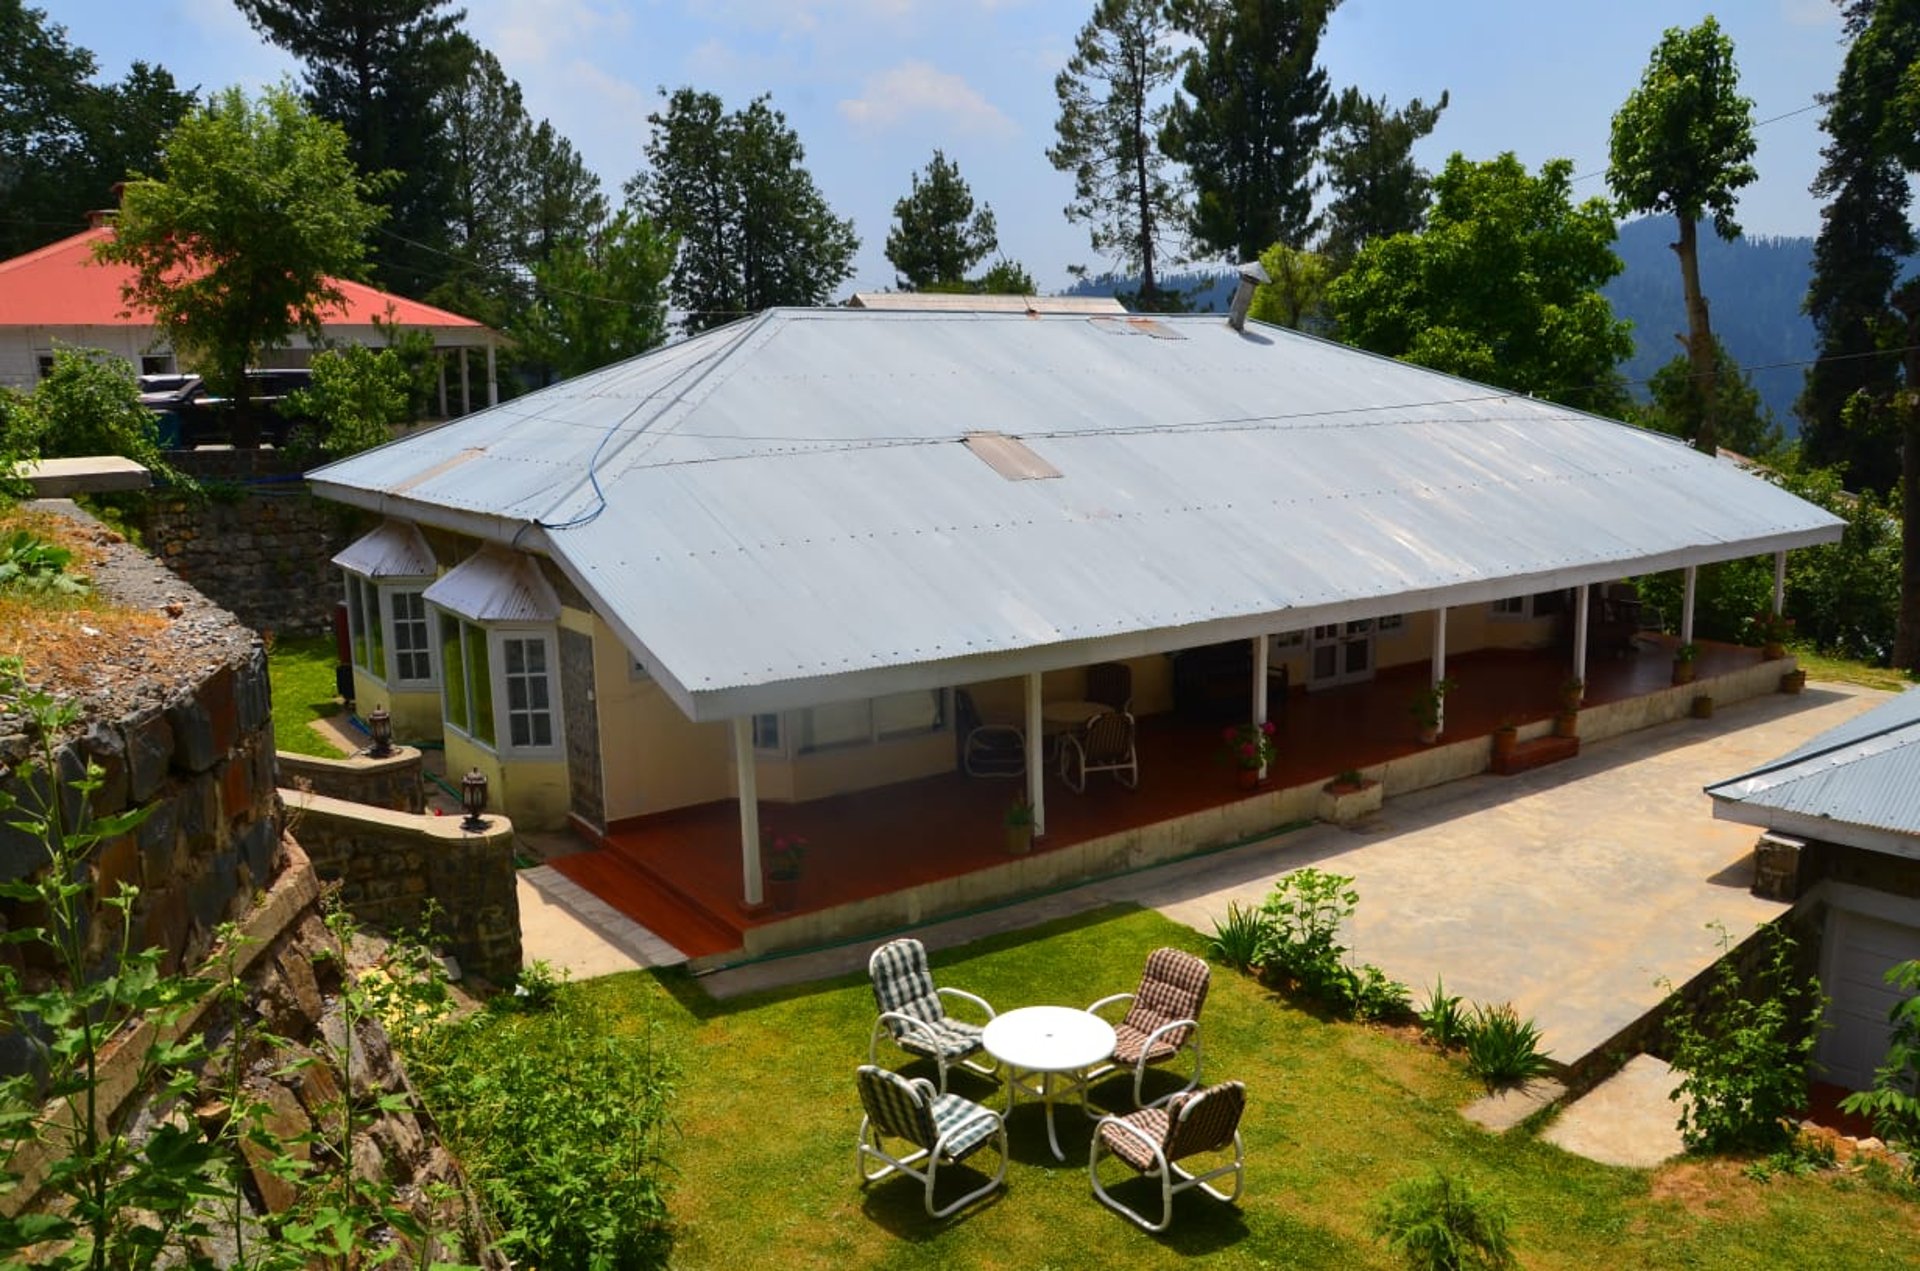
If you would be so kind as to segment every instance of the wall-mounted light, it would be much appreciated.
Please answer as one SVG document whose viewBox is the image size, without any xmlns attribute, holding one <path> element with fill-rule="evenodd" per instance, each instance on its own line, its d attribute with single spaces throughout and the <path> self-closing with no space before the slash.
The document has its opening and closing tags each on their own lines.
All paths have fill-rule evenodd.
<svg viewBox="0 0 1920 1271">
<path fill-rule="evenodd" d="M 461 799 L 466 815 L 461 828 L 469 832 L 482 832 L 489 828 L 489 823 L 483 819 L 488 800 L 488 779 L 476 766 L 461 780 Z"/>
</svg>

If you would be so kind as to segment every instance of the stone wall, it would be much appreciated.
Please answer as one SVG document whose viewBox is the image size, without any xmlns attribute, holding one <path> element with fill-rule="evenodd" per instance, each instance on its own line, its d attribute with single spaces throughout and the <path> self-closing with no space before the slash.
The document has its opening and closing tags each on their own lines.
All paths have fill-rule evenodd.
<svg viewBox="0 0 1920 1271">
<path fill-rule="evenodd" d="M 198 500 L 157 492 L 133 518 L 150 551 L 168 568 L 255 630 L 321 635 L 332 630 L 332 614 L 343 593 L 339 571 L 330 564 L 331 557 L 375 524 L 372 516 L 309 495 L 298 466 L 274 450 L 201 450 L 168 452 L 168 461 L 209 488 L 209 497 Z"/>
<path fill-rule="evenodd" d="M 421 751 L 413 747 L 395 746 L 391 757 L 377 760 L 361 754 L 341 760 L 277 752 L 278 785 L 348 801 L 415 814 L 425 811 L 426 802 Z"/>
<path fill-rule="evenodd" d="M 512 824 L 505 817 L 491 816 L 486 832 L 464 832 L 459 818 L 415 815 L 366 806 L 308 792 L 284 789 L 291 832 L 310 856 L 321 878 L 339 882 L 341 902 L 358 920 L 390 932 L 419 928 L 429 899 L 438 903 L 442 916 L 435 926 L 436 944 L 458 959 L 462 967 L 498 984 L 510 980 L 520 969 L 522 956 L 517 893 L 512 856 Z"/>
</svg>

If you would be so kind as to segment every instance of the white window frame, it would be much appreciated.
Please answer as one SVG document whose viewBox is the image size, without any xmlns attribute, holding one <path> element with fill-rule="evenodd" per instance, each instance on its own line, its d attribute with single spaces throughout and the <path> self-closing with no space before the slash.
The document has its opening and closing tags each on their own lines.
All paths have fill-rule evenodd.
<svg viewBox="0 0 1920 1271">
<path fill-rule="evenodd" d="M 881 732 L 873 705 L 875 698 L 860 699 L 867 707 L 867 732 L 865 738 L 854 738 L 823 745 L 801 745 L 797 739 L 806 733 L 803 718 L 810 708 L 755 716 L 753 728 L 756 755 L 786 758 L 874 746 L 907 738 L 946 732 L 952 728 L 952 709 L 948 689 L 924 690 L 934 694 L 936 718 L 930 726 Z"/>
<path fill-rule="evenodd" d="M 379 579 L 350 570 L 343 570 L 349 618 L 349 654 L 353 666 L 379 681 L 391 691 L 436 691 L 439 685 L 438 644 L 431 605 L 425 606 L 428 676 L 424 679 L 406 678 L 398 676 L 398 652 L 395 640 L 398 625 L 392 596 L 401 593 L 421 594 L 432 582 L 432 577 Z M 355 596 L 357 592 L 362 626 L 366 623 L 366 595 L 371 590 L 381 644 L 378 668 L 360 661 L 357 637 L 365 633 L 354 628 Z"/>
<path fill-rule="evenodd" d="M 343 570 L 344 590 L 349 622 L 349 660 L 353 667 L 386 685 L 391 683 L 391 668 L 387 658 L 388 636 L 384 615 L 384 606 L 378 582 L 369 576 L 350 570 Z M 376 666 L 370 650 L 366 661 L 361 658 L 361 643 L 368 635 L 367 602 L 370 594 L 374 611 L 373 620 L 379 623 L 380 655 Z"/>
<path fill-rule="evenodd" d="M 466 645 L 465 628 L 483 631 L 488 655 L 489 699 L 492 709 L 494 741 L 489 743 L 447 717 L 444 687 L 440 695 L 443 727 L 504 761 L 564 759 L 565 755 L 564 719 L 562 709 L 557 625 L 551 624 L 486 624 L 428 602 L 429 630 L 436 652 L 439 645 L 439 626 L 442 615 L 461 624 L 463 657 Z M 511 741 L 511 716 L 507 683 L 506 640 L 540 639 L 545 645 L 546 712 L 551 718 L 550 745 L 517 745 Z M 462 663 L 461 684 L 471 684 L 471 669 Z"/>
<path fill-rule="evenodd" d="M 1533 595 L 1529 593 L 1517 596 L 1501 597 L 1489 603 L 1489 616 L 1492 620 L 1507 622 L 1527 621 L 1533 618 Z M 1505 608 L 1502 606 L 1511 606 L 1517 604 L 1517 608 Z"/>
</svg>

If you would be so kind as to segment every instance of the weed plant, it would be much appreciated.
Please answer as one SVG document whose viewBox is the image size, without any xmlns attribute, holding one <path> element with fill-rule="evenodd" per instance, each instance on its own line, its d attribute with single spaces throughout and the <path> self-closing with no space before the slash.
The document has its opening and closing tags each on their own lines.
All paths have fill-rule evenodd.
<svg viewBox="0 0 1920 1271">
<path fill-rule="evenodd" d="M 1872 1090 L 1849 1094 L 1840 1104 L 1843 1111 L 1869 1116 L 1880 1138 L 1907 1149 L 1910 1171 L 1917 1181 L 1920 1176 L 1920 1122 L 1920 961 L 1909 960 L 1895 965 L 1884 974 L 1885 983 L 1903 995 L 1890 1014 L 1892 1028 L 1886 1060 L 1877 1068 Z"/>
<path fill-rule="evenodd" d="M 1532 1020 L 1522 1020 L 1510 1002 L 1492 1006 L 1477 1006 L 1467 1024 L 1463 1042 L 1468 1068 L 1491 1089 L 1518 1084 L 1546 1074 L 1551 1068 L 1548 1055 L 1539 1049 L 1540 1032 Z"/>
<path fill-rule="evenodd" d="M 1277 882 L 1258 912 L 1259 929 L 1253 961 L 1266 973 L 1283 976 L 1307 994 L 1344 1013 L 1369 1021 L 1406 1015 L 1411 1003 L 1406 986 L 1387 977 L 1377 966 L 1348 962 L 1348 949 L 1337 940 L 1342 925 L 1354 912 L 1359 898 L 1352 879 L 1309 867 L 1290 872 Z"/>
<path fill-rule="evenodd" d="M 1405 1180 L 1392 1188 L 1376 1203 L 1370 1225 L 1373 1234 L 1415 1271 L 1503 1271 L 1517 1266 L 1508 1232 L 1508 1218 L 1505 1206 L 1490 1196 L 1475 1191 L 1467 1182 L 1438 1169 L 1426 1177 Z"/>
<path fill-rule="evenodd" d="M 1438 976 L 1428 994 L 1427 1003 L 1418 1013 L 1423 1031 L 1433 1043 L 1443 1049 L 1454 1049 L 1463 1043 L 1470 1022 L 1466 1005 L 1459 996 L 1445 993 L 1443 979 Z"/>
<path fill-rule="evenodd" d="M 1248 973 L 1259 964 L 1263 942 L 1267 939 L 1268 922 L 1261 909 L 1243 907 L 1236 902 L 1230 902 L 1225 919 L 1215 919 L 1214 933 L 1208 942 L 1208 954 L 1213 960 L 1243 973 Z"/>
</svg>

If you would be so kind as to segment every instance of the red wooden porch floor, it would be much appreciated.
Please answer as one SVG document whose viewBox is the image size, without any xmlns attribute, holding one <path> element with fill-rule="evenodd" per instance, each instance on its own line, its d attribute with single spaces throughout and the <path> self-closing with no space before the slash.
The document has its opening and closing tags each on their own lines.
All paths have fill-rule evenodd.
<svg viewBox="0 0 1920 1271">
<path fill-rule="evenodd" d="M 1005 859 L 1004 809 L 1025 782 L 949 773 L 870 791 L 798 804 L 761 804 L 762 826 L 775 833 L 803 835 L 810 841 L 798 909 L 822 909 L 989 867 Z M 737 807 L 731 800 L 671 812 L 615 828 L 599 848 L 557 858 L 554 866 L 691 957 L 739 949 L 745 929 L 786 915 L 743 913 Z M 1143 716 L 1138 728 L 1139 788 L 1127 791 L 1104 773 L 1090 777 L 1085 794 L 1076 795 L 1050 769 L 1045 789 L 1047 833 L 1033 848 L 1038 853 L 1245 798 L 1221 759 L 1220 724 L 1167 715 Z M 1409 706 L 1429 674 L 1424 663 L 1384 671 L 1375 681 L 1309 694 L 1297 690 L 1276 718 L 1280 754 L 1271 774 L 1277 786 L 1301 785 L 1421 749 Z M 1483 651 L 1449 659 L 1448 676 L 1458 684 L 1447 700 L 1447 740 L 1488 735 L 1507 717 L 1524 722 L 1552 717 L 1568 667 L 1560 651 Z M 1665 646 L 1650 643 L 1637 655 L 1595 662 L 1589 669 L 1586 704 L 1594 705 L 1647 694 L 1669 685 L 1671 661 Z M 1698 671 L 1702 679 L 1757 664 L 1758 650 L 1702 643 Z"/>
</svg>

